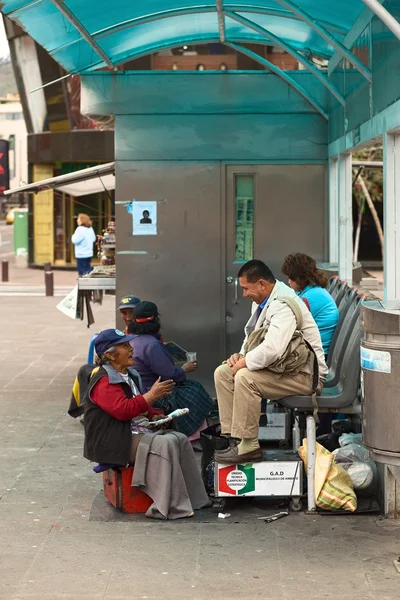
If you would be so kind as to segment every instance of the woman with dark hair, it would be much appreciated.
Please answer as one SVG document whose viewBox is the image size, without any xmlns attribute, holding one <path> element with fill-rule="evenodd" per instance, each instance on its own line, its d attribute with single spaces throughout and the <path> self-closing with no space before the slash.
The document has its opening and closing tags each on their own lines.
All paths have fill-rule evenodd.
<svg viewBox="0 0 400 600">
<path fill-rule="evenodd" d="M 179 431 L 190 437 L 192 441 L 199 438 L 199 430 L 204 428 L 204 420 L 214 406 L 214 402 L 200 382 L 192 380 L 187 380 L 187 373 L 197 370 L 197 361 L 186 362 L 181 368 L 176 367 L 170 354 L 161 340 L 160 332 L 161 326 L 157 306 L 151 302 L 145 301 L 139 303 L 134 310 L 134 319 L 128 329 L 130 334 L 135 334 L 131 342 L 134 352 L 136 369 L 141 376 L 144 389 L 148 390 L 160 376 L 162 380 L 172 379 L 176 384 L 171 394 L 157 401 L 157 407 L 172 410 L 180 408 L 189 408 L 189 413 L 176 421 L 176 426 Z"/>
<path fill-rule="evenodd" d="M 327 279 L 323 273 L 317 269 L 316 263 L 314 259 L 306 254 L 298 253 L 293 253 L 286 256 L 281 270 L 283 274 L 287 276 L 289 285 L 304 301 L 308 307 L 317 325 L 320 332 L 324 352 L 327 357 L 332 339 L 339 317 L 339 313 L 336 305 L 332 297 L 326 289 L 327 283 Z"/>
</svg>

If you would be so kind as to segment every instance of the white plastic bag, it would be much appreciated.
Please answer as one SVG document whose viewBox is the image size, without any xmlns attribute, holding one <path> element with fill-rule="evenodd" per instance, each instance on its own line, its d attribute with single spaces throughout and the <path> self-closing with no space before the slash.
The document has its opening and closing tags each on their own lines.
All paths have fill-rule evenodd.
<svg viewBox="0 0 400 600">
<path fill-rule="evenodd" d="M 67 316 L 73 319 L 79 318 L 78 314 L 78 286 L 75 286 L 69 293 L 56 307 L 59 310 Z"/>
<path fill-rule="evenodd" d="M 377 471 L 375 463 L 369 456 L 367 449 L 362 444 L 351 443 L 333 451 L 336 463 L 341 465 L 348 473 L 351 478 L 355 490 L 365 490 L 373 487 L 377 482 Z"/>
</svg>

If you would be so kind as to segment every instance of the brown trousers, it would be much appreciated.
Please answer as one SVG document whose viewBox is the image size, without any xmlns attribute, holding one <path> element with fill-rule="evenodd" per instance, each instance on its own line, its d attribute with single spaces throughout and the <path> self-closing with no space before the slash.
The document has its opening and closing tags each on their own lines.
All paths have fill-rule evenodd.
<svg viewBox="0 0 400 600">
<path fill-rule="evenodd" d="M 253 371 L 243 368 L 233 377 L 232 370 L 226 363 L 217 368 L 214 375 L 222 433 L 228 433 L 233 437 L 241 439 L 246 438 L 258 438 L 258 433 L 262 399 L 278 400 L 287 396 L 302 395 L 312 395 L 312 378 L 310 374 L 302 373 L 295 375 L 273 373 L 267 369 Z"/>
</svg>

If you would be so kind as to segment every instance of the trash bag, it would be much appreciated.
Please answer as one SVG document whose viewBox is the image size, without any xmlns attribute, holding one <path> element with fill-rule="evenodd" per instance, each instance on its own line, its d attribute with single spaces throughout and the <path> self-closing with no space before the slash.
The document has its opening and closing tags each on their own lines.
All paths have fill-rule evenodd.
<svg viewBox="0 0 400 600">
<path fill-rule="evenodd" d="M 316 440 L 319 444 L 329 451 L 332 452 L 338 448 L 339 448 L 340 444 L 339 443 L 339 438 L 337 434 L 332 432 L 333 433 L 324 434 L 317 437 Z"/>
<path fill-rule="evenodd" d="M 332 424 L 332 429 L 333 433 L 337 434 L 339 437 L 344 434 L 348 434 L 352 432 L 353 430 L 353 426 L 351 422 L 349 420 L 341 419 Z"/>
<path fill-rule="evenodd" d="M 349 434 L 344 434 L 340 436 L 339 441 L 340 446 L 343 447 L 354 443 L 358 444 L 362 444 L 362 433 L 347 433 Z"/>
<path fill-rule="evenodd" d="M 315 495 L 316 505 L 321 508 L 330 511 L 341 509 L 353 512 L 357 510 L 357 499 L 350 476 L 340 465 L 335 463 L 333 454 L 316 442 L 315 486 Z M 299 454 L 307 469 L 307 439 L 303 439 L 303 446 L 299 448 Z"/>
<path fill-rule="evenodd" d="M 209 495 L 214 495 L 214 451 L 226 449 L 229 445 L 229 440 L 225 437 L 221 437 L 221 424 L 215 424 L 203 430 L 200 434 L 200 440 L 202 448 L 201 469 L 202 480 Z"/>
<path fill-rule="evenodd" d="M 368 450 L 361 444 L 351 443 L 338 449 L 333 452 L 337 464 L 340 464 L 348 473 L 353 483 L 354 489 L 358 491 L 362 491 L 366 494 L 373 494 L 376 489 L 378 480 L 378 474 L 376 464 L 369 456 Z"/>
</svg>

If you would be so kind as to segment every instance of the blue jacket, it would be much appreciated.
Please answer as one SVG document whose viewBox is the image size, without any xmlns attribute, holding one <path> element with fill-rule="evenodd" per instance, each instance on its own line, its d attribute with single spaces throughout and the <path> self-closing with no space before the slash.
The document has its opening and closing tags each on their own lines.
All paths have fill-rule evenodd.
<svg viewBox="0 0 400 600">
<path fill-rule="evenodd" d="M 320 332 L 324 352 L 325 356 L 329 353 L 329 349 L 335 329 L 339 319 L 339 312 L 335 302 L 327 290 L 318 286 L 313 286 L 309 285 L 297 294 L 305 300 L 316 323 Z"/>
<path fill-rule="evenodd" d="M 141 334 L 135 337 L 130 343 L 134 351 L 134 368 L 140 375 L 142 379 L 142 384 L 145 391 L 148 391 L 160 375 L 163 380 L 171 379 L 178 384 L 186 380 L 186 374 L 184 370 L 176 367 L 170 354 L 163 343 L 160 340 L 158 335 Z"/>
<path fill-rule="evenodd" d="M 78 226 L 75 231 L 71 238 L 72 242 L 75 246 L 75 258 L 86 258 L 93 257 L 93 245 L 96 240 L 96 235 L 92 227 Z"/>
</svg>

